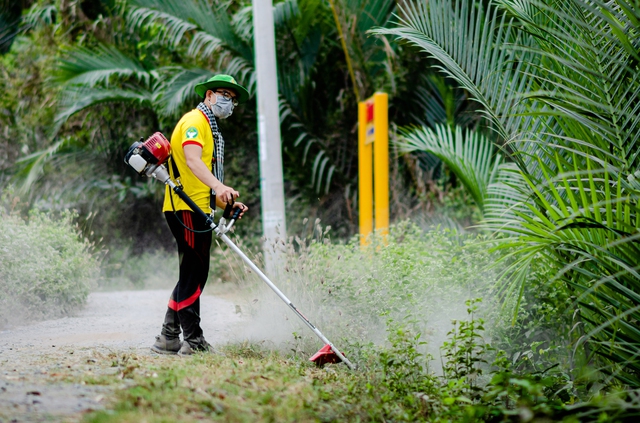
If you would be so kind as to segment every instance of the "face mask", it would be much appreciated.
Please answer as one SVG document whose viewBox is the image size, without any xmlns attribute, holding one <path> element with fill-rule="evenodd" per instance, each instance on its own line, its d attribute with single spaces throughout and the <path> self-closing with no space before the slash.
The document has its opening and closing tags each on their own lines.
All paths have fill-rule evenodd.
<svg viewBox="0 0 640 423">
<path fill-rule="evenodd" d="M 212 105 L 210 102 L 212 112 L 217 118 L 221 119 L 225 119 L 232 115 L 233 109 L 234 108 L 233 103 L 231 99 L 226 99 L 222 96 L 216 95 L 216 103 Z"/>
</svg>

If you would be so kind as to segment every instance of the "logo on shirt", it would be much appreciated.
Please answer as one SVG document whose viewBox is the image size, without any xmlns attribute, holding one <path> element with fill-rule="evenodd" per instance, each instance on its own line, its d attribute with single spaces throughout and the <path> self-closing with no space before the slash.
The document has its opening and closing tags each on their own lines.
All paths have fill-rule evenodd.
<svg viewBox="0 0 640 423">
<path fill-rule="evenodd" d="M 198 136 L 198 130 L 194 127 L 190 127 L 186 130 L 185 134 L 188 139 L 192 139 Z"/>
</svg>

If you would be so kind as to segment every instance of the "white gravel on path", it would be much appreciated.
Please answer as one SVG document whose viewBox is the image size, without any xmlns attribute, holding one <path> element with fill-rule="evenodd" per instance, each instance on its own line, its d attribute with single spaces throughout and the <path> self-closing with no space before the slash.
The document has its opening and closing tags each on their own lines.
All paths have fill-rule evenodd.
<svg viewBox="0 0 640 423">
<path fill-rule="evenodd" d="M 170 294 L 170 290 L 146 290 L 140 291 L 98 292 L 89 295 L 86 307 L 75 316 L 41 322 L 26 326 L 0 332 L 0 360 L 10 356 L 12 351 L 21 350 L 26 347 L 51 348 L 64 346 L 87 347 L 139 348 L 144 349 L 150 347 L 155 339 L 155 335 L 159 334 Z M 240 316 L 235 313 L 235 305 L 227 300 L 203 294 L 200 299 L 201 323 L 207 341 L 214 344 L 229 340 L 229 334 L 233 332 L 233 325 L 241 321 Z"/>
<path fill-rule="evenodd" d="M 85 411 L 103 408 L 102 402 L 107 392 L 101 387 L 50 381 L 48 376 L 55 376 L 61 367 L 76 368 L 83 372 L 92 371 L 91 364 L 97 361 L 91 357 L 100 354 L 130 352 L 138 354 L 151 354 L 149 348 L 159 333 L 166 309 L 170 290 L 146 290 L 138 291 L 98 292 L 90 294 L 85 308 L 79 311 L 75 316 L 45 321 L 0 331 L 0 422 L 78 421 Z M 214 345 L 230 341 L 243 319 L 236 311 L 236 305 L 228 300 L 209 295 L 204 295 L 200 297 L 202 325 L 206 340 Z"/>
</svg>

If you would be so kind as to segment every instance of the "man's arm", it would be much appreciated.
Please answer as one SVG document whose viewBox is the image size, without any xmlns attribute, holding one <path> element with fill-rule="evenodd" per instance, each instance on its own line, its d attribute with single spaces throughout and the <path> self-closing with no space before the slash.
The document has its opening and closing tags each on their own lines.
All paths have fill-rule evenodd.
<svg viewBox="0 0 640 423">
<path fill-rule="evenodd" d="M 188 144 L 183 147 L 184 153 L 185 153 L 186 163 L 189 168 L 197 178 L 210 188 L 216 192 L 216 202 L 218 206 L 224 208 L 225 205 L 239 196 L 239 193 L 232 188 L 225 185 L 218 180 L 211 172 L 201 158 L 202 152 L 202 147 L 194 144 Z"/>
</svg>

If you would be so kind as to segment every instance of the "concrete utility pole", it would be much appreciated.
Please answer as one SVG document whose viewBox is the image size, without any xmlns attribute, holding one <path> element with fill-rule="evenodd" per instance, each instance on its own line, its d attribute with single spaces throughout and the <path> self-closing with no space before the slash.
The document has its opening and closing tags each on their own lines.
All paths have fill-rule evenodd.
<svg viewBox="0 0 640 423">
<path fill-rule="evenodd" d="M 258 128 L 262 206 L 263 232 L 266 240 L 264 247 L 266 264 L 269 270 L 273 258 L 268 248 L 277 238 L 286 239 L 286 229 L 282 162 L 281 141 L 275 47 L 275 33 L 273 17 L 273 8 L 271 0 L 253 0 L 254 45 L 257 83 Z"/>
</svg>

